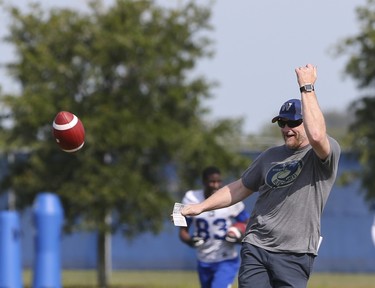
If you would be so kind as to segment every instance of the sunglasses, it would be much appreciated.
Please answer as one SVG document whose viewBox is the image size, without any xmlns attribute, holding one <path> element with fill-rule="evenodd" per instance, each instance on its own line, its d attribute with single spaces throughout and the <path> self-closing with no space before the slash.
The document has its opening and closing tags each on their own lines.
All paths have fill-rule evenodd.
<svg viewBox="0 0 375 288">
<path fill-rule="evenodd" d="M 284 128 L 286 125 L 290 128 L 294 128 L 297 127 L 302 124 L 303 120 L 301 119 L 297 120 L 287 120 L 289 121 L 279 120 L 277 121 L 278 125 L 280 128 Z"/>
</svg>

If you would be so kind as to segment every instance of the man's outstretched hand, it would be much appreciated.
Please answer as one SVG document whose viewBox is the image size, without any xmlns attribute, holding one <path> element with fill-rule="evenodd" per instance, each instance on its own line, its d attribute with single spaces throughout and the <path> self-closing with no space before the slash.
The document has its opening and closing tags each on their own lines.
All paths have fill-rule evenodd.
<svg viewBox="0 0 375 288">
<path fill-rule="evenodd" d="M 186 205 L 182 208 L 181 213 L 184 216 L 196 216 L 202 213 L 203 212 L 200 204 L 189 204 L 191 205 Z"/>
</svg>

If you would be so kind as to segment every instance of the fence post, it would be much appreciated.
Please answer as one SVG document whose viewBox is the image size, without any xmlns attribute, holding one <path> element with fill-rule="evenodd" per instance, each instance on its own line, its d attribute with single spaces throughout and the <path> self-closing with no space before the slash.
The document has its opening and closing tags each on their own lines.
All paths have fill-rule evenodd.
<svg viewBox="0 0 375 288">
<path fill-rule="evenodd" d="M 52 193 L 45 192 L 37 195 L 33 207 L 33 218 L 36 231 L 35 236 L 35 258 L 33 280 L 33 288 L 61 288 L 61 256 L 60 248 L 63 219 L 64 218 L 62 206 L 59 197 Z"/>
<path fill-rule="evenodd" d="M 21 239 L 19 215 L 16 211 L 1 211 L 0 214 L 0 287 L 9 288 L 17 288 L 22 287 L 22 277 L 20 245 L 20 241 Z"/>
</svg>

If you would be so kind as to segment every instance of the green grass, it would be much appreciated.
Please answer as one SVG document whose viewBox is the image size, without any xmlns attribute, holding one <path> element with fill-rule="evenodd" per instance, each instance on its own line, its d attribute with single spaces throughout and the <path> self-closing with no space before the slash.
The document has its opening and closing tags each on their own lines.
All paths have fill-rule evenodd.
<svg viewBox="0 0 375 288">
<path fill-rule="evenodd" d="M 375 274 L 364 274 L 360 273 L 356 274 L 327 273 L 314 273 L 311 277 L 309 283 L 308 288 L 375 288 Z"/>
<path fill-rule="evenodd" d="M 192 288 L 198 288 L 199 284 L 196 271 L 112 271 L 110 279 L 110 287 L 117 288 Z M 375 288 L 375 274 L 341 274 L 319 273 L 313 273 L 307 288 Z M 97 288 L 96 270 L 64 270 L 62 273 L 62 286 L 68 288 Z M 24 271 L 24 281 L 25 287 L 31 287 L 32 279 L 32 273 L 29 271 Z M 237 283 L 234 283 L 233 288 L 237 288 Z"/>
</svg>

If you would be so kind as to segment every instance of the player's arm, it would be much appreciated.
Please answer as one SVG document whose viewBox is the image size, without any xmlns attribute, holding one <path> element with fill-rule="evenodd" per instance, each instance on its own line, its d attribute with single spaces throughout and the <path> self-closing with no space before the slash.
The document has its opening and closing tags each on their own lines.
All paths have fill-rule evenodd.
<svg viewBox="0 0 375 288">
<path fill-rule="evenodd" d="M 198 215 L 203 212 L 222 208 L 230 206 L 242 200 L 251 195 L 254 192 L 244 186 L 241 179 L 239 179 L 223 187 L 216 192 L 204 201 L 200 203 L 196 204 L 187 205 L 182 209 L 181 214 L 185 216 L 194 216 Z"/>
<path fill-rule="evenodd" d="M 236 216 L 234 218 L 236 222 L 239 222 L 247 224 L 250 217 L 250 215 L 245 209 L 243 210 Z"/>
<path fill-rule="evenodd" d="M 179 234 L 179 236 L 180 240 L 186 244 L 191 247 L 197 247 L 203 244 L 204 243 L 204 239 L 200 237 L 192 236 L 191 236 L 189 231 L 190 223 L 189 223 L 187 227 L 180 227 Z"/>
<path fill-rule="evenodd" d="M 326 131 L 326 126 L 324 116 L 321 110 L 316 96 L 315 91 L 307 92 L 301 92 L 301 97 L 303 116 L 304 125 L 306 133 L 310 144 L 319 158 L 323 160 L 326 159 L 330 152 L 330 146 L 328 138 Z M 308 63 L 305 67 L 300 67 L 295 69 L 299 86 L 302 87 L 308 84 L 315 84 L 317 77 L 317 72 L 316 67 Z"/>
<path fill-rule="evenodd" d="M 188 244 L 189 243 L 191 239 L 190 234 L 188 228 L 189 227 L 180 227 L 179 234 L 179 236 L 180 240 L 186 244 Z"/>
<path fill-rule="evenodd" d="M 239 214 L 234 217 L 234 223 L 228 230 L 225 239 L 227 242 L 234 243 L 241 243 L 246 231 L 246 227 L 250 217 L 250 215 L 244 208 Z"/>
</svg>

